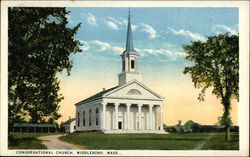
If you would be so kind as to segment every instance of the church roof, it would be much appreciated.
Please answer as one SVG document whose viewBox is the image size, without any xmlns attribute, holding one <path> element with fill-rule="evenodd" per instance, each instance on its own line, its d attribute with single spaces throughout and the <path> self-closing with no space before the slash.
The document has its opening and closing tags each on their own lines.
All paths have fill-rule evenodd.
<svg viewBox="0 0 250 157">
<path fill-rule="evenodd" d="M 75 120 L 77 118 L 70 118 L 72 119 L 68 119 L 68 120 L 63 123 L 65 124 L 69 124 Z"/>
<path fill-rule="evenodd" d="M 123 54 L 126 53 L 132 53 L 136 54 L 136 52 L 133 45 L 132 31 L 131 27 L 130 16 L 130 8 L 129 10 L 128 23 L 127 32 L 126 45 L 126 49 L 123 53 Z"/>
<path fill-rule="evenodd" d="M 117 86 L 110 88 L 106 90 L 104 90 L 98 93 L 83 100 L 75 104 L 77 105 L 82 103 L 86 103 L 91 101 L 96 100 L 100 98 L 102 98 L 103 95 L 119 87 L 120 86 Z"/>
<path fill-rule="evenodd" d="M 106 97 L 112 93 L 122 89 L 123 88 L 132 84 L 135 83 L 139 85 L 154 95 L 158 97 L 158 98 L 163 100 L 165 98 L 161 96 L 141 83 L 140 82 L 136 80 L 133 80 L 121 86 L 117 86 L 110 88 L 106 90 L 104 90 L 98 93 L 83 100 L 75 104 L 77 106 L 81 104 L 86 103 Z"/>
</svg>

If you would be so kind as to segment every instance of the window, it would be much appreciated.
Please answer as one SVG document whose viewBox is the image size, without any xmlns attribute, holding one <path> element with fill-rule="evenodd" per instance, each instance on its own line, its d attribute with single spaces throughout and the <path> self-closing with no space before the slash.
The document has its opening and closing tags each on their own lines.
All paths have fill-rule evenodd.
<svg viewBox="0 0 250 157">
<path fill-rule="evenodd" d="M 80 112 L 78 112 L 78 117 L 77 124 L 78 128 L 80 124 Z"/>
<path fill-rule="evenodd" d="M 74 124 L 74 129 L 76 129 L 76 126 Z"/>
<path fill-rule="evenodd" d="M 89 111 L 89 126 L 91 126 L 91 108 Z"/>
<path fill-rule="evenodd" d="M 132 61 L 131 59 L 131 67 L 133 70 L 135 65 L 133 64 L 135 64 L 133 59 Z"/>
<path fill-rule="evenodd" d="M 96 108 L 96 125 L 98 125 L 99 121 L 99 115 L 98 117 L 99 110 L 100 109 Z"/>
<path fill-rule="evenodd" d="M 125 60 L 123 58 L 123 61 L 122 66 L 124 72 L 125 70 Z"/>
<path fill-rule="evenodd" d="M 83 111 L 83 126 L 85 126 L 85 111 Z"/>
<path fill-rule="evenodd" d="M 133 89 L 129 90 L 127 94 L 130 95 L 140 95 L 142 93 L 138 90 L 136 89 Z"/>
</svg>

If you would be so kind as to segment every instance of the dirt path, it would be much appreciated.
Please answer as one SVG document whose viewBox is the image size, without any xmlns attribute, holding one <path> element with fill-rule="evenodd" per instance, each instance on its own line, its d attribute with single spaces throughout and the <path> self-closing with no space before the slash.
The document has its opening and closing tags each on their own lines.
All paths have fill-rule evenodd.
<svg viewBox="0 0 250 157">
<path fill-rule="evenodd" d="M 193 150 L 201 150 L 201 149 L 206 143 L 214 134 L 213 132 L 212 134 L 210 134 L 207 138 L 203 140 L 199 143 L 197 145 Z"/>
<path fill-rule="evenodd" d="M 48 149 L 56 149 L 71 150 L 77 150 L 84 149 L 84 148 L 80 146 L 76 146 L 76 145 L 61 141 L 60 139 L 59 141 L 59 137 L 67 135 L 65 134 L 61 134 L 59 135 L 54 135 L 44 136 L 38 137 L 38 139 L 43 141 L 42 144 L 44 144 L 47 148 Z"/>
</svg>

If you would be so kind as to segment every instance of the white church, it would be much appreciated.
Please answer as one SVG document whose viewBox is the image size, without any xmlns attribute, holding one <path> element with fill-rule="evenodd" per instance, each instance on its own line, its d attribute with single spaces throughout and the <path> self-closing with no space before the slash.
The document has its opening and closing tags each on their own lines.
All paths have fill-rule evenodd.
<svg viewBox="0 0 250 157">
<path fill-rule="evenodd" d="M 126 45 L 126 50 L 121 54 L 122 60 L 122 72 L 118 76 L 118 85 L 112 88 L 108 89 L 102 91 L 94 95 L 75 104 L 76 108 L 76 131 L 100 131 L 106 133 L 163 133 L 163 102 L 164 98 L 158 94 L 141 83 L 142 76 L 139 72 L 138 64 L 137 59 L 138 55 L 133 46 L 132 34 L 130 18 L 130 14 L 129 13 L 128 21 Z"/>
</svg>

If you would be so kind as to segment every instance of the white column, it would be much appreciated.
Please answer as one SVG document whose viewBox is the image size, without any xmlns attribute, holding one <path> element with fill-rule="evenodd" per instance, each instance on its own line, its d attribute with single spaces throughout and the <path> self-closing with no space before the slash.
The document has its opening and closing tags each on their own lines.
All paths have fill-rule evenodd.
<svg viewBox="0 0 250 157">
<path fill-rule="evenodd" d="M 130 130 L 130 108 L 131 104 L 126 104 L 127 106 L 127 130 Z"/>
<path fill-rule="evenodd" d="M 139 119 L 138 117 L 139 121 L 139 130 L 143 129 L 142 128 L 141 125 L 142 127 L 141 122 L 141 110 L 142 104 L 138 104 L 138 113 Z"/>
<path fill-rule="evenodd" d="M 162 132 L 163 128 L 163 107 L 164 106 L 160 105 L 160 129 Z"/>
<path fill-rule="evenodd" d="M 105 131 L 106 127 L 105 128 L 106 124 L 105 121 L 106 123 L 106 103 L 102 103 L 102 109 L 103 107 L 102 116 L 102 130 Z"/>
<path fill-rule="evenodd" d="M 151 131 L 153 127 L 152 118 L 152 109 L 153 105 L 151 104 L 149 104 L 149 128 Z"/>
<path fill-rule="evenodd" d="M 120 104 L 116 103 L 115 104 L 115 125 L 114 129 L 117 130 L 118 130 L 118 105 Z"/>
</svg>

